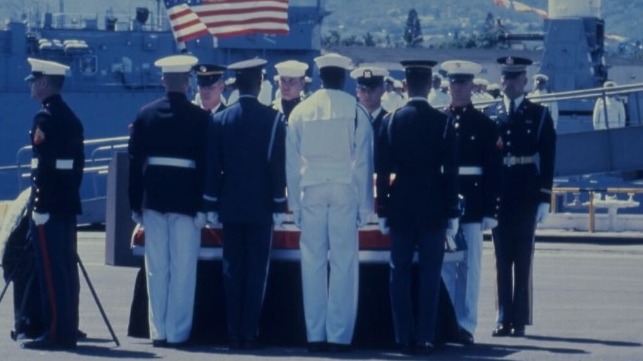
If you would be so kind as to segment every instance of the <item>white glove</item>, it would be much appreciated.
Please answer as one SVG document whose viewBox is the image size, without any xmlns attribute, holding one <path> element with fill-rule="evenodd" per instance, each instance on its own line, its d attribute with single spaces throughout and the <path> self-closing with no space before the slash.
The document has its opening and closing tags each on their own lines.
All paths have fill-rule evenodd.
<svg viewBox="0 0 643 361">
<path fill-rule="evenodd" d="M 133 211 L 131 217 L 132 220 L 136 223 L 140 225 L 143 225 L 143 219 L 141 213 Z"/>
<path fill-rule="evenodd" d="M 362 228 L 363 227 L 368 223 L 369 217 L 371 213 L 369 212 L 358 212 L 357 225 L 358 228 Z"/>
<path fill-rule="evenodd" d="M 292 211 L 292 217 L 294 225 L 298 228 L 301 228 L 301 211 L 299 210 L 296 210 Z"/>
<path fill-rule="evenodd" d="M 387 224 L 387 218 L 378 218 L 378 224 L 380 232 L 384 235 L 385 235 L 389 234 L 390 230 L 390 228 Z"/>
<path fill-rule="evenodd" d="M 44 225 L 49 219 L 50 218 L 50 214 L 48 213 L 44 213 L 32 212 L 32 218 L 36 226 Z"/>
<path fill-rule="evenodd" d="M 495 219 L 491 217 L 483 217 L 482 220 L 481 224 L 481 228 L 484 232 L 484 230 L 489 230 L 494 228 L 498 225 L 498 221 Z"/>
<path fill-rule="evenodd" d="M 207 219 L 206 218 L 206 214 L 203 212 L 197 212 L 195 217 L 194 218 L 194 225 L 199 229 L 201 229 L 205 227 Z"/>
<path fill-rule="evenodd" d="M 548 216 L 550 212 L 550 205 L 547 203 L 543 203 L 538 204 L 538 207 L 536 215 L 536 219 L 537 223 L 543 223 L 546 219 Z"/>
<path fill-rule="evenodd" d="M 216 226 L 220 225 L 218 216 L 218 212 L 207 212 L 206 216 L 207 224 L 211 225 L 212 226 Z"/>
<path fill-rule="evenodd" d="M 275 228 L 281 228 L 286 220 L 287 218 L 287 214 L 285 213 L 273 213 L 272 218 L 273 216 L 273 224 Z"/>
<path fill-rule="evenodd" d="M 456 235 L 458 230 L 459 224 L 459 219 L 457 218 L 450 218 L 452 219 L 448 219 L 448 225 L 446 231 L 447 238 L 448 237 L 452 237 L 453 239 Z"/>
</svg>

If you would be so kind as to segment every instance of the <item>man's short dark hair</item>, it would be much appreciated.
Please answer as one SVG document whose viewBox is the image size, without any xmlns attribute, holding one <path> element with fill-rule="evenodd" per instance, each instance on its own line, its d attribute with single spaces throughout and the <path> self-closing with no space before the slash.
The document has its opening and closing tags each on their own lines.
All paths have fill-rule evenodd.
<svg viewBox="0 0 643 361">
<path fill-rule="evenodd" d="M 320 78 L 323 84 L 324 88 L 331 89 L 339 89 L 343 88 L 346 74 L 346 70 L 342 68 L 338 67 L 324 67 L 320 69 Z"/>
</svg>

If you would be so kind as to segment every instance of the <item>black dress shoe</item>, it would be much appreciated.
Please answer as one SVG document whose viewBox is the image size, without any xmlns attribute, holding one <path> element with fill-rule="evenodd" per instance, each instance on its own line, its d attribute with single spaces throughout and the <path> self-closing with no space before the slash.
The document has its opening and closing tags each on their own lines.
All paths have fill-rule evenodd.
<svg viewBox="0 0 643 361">
<path fill-rule="evenodd" d="M 164 348 L 169 347 L 168 342 L 167 343 L 166 339 L 154 339 L 156 340 L 152 340 L 152 346 L 158 348 Z"/>
<path fill-rule="evenodd" d="M 512 328 L 511 332 L 511 336 L 516 337 L 524 337 L 525 335 L 525 330 L 524 326 L 520 327 L 516 327 Z"/>
<path fill-rule="evenodd" d="M 76 348 L 76 342 L 55 342 L 51 341 L 48 337 L 42 337 L 35 340 L 26 342 L 21 345 L 21 347 L 26 349 L 43 350 L 67 350 Z"/>
<path fill-rule="evenodd" d="M 328 346 L 328 350 L 329 352 L 338 353 L 343 353 L 350 352 L 351 350 L 351 345 L 349 344 L 335 343 L 330 343 L 329 341 Z"/>
<path fill-rule="evenodd" d="M 427 342 L 420 342 L 416 343 L 414 351 L 415 354 L 422 355 L 429 355 L 433 353 L 435 349 L 435 347 L 431 342 L 425 341 Z"/>
<path fill-rule="evenodd" d="M 77 340 L 83 340 L 87 338 L 87 334 L 81 330 L 77 330 L 77 332 L 76 336 Z"/>
<path fill-rule="evenodd" d="M 326 343 L 322 341 L 317 341 L 319 342 L 308 342 L 307 347 L 308 352 L 311 353 L 317 353 L 324 352 L 327 350 Z"/>
<path fill-rule="evenodd" d="M 492 332 L 492 336 L 495 337 L 503 337 L 511 335 L 511 331 L 510 327 L 505 325 L 500 324 L 496 326 L 496 327 Z"/>
<path fill-rule="evenodd" d="M 456 342 L 461 344 L 464 345 L 470 345 L 474 344 L 474 338 L 472 334 L 464 328 L 460 327 L 458 330 Z"/>
</svg>

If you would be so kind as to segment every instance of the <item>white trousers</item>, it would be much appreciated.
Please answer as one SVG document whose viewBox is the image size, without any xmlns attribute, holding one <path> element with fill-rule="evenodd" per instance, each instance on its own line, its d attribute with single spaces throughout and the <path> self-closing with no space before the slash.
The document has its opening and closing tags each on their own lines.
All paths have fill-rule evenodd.
<svg viewBox="0 0 643 361">
<path fill-rule="evenodd" d="M 358 258 L 357 199 L 354 189 L 350 185 L 334 184 L 307 186 L 303 191 L 300 247 L 304 308 L 308 342 L 317 342 L 324 341 L 343 344 L 351 344 L 357 312 L 358 288 Z M 328 274 L 330 264 L 330 278 Z"/>
<path fill-rule="evenodd" d="M 481 223 L 466 223 L 460 225 L 466 241 L 467 247 L 464 258 L 461 262 L 454 262 L 444 263 L 442 269 L 442 278 L 450 296 L 459 326 L 463 328 L 473 335 L 477 326 L 478 316 L 478 302 L 480 286 L 481 270 L 481 264 L 483 236 L 481 227 Z"/>
<path fill-rule="evenodd" d="M 145 232 L 145 262 L 147 274 L 147 281 L 150 336 L 154 340 L 166 339 L 168 342 L 177 343 L 185 341 L 189 338 L 192 325 L 194 300 L 196 284 L 196 273 L 201 232 L 194 224 L 194 217 L 173 213 L 161 213 L 150 210 L 143 210 L 143 221 Z"/>
</svg>

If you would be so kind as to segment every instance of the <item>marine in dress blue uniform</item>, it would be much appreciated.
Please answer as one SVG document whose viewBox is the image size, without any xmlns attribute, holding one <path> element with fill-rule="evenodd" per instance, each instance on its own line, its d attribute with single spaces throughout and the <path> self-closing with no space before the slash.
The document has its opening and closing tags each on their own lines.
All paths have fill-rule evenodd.
<svg viewBox="0 0 643 361">
<path fill-rule="evenodd" d="M 308 64 L 293 60 L 288 60 L 275 65 L 277 73 L 280 96 L 273 101 L 272 106 L 274 109 L 284 114 L 284 120 L 287 121 L 290 114 L 297 104 L 301 102 L 304 88 L 306 83 L 305 78 Z"/>
<path fill-rule="evenodd" d="M 442 277 L 453 304 L 459 326 L 457 341 L 472 345 L 477 324 L 477 314 L 481 266 L 483 236 L 482 231 L 496 226 L 500 201 L 499 195 L 501 162 L 501 154 L 497 146 L 499 137 L 495 124 L 481 112 L 474 108 L 472 103 L 473 79 L 481 70 L 481 65 L 468 61 L 455 60 L 442 63 L 441 67 L 446 73 L 449 81 L 451 104 L 444 110 L 454 127 L 458 138 L 458 168 L 460 193 L 464 198 L 464 211 L 459 223 L 467 246 L 463 261 L 443 264 Z"/>
<path fill-rule="evenodd" d="M 82 212 L 79 192 L 84 166 L 83 127 L 79 119 L 63 100 L 60 94 L 68 67 L 59 63 L 29 58 L 32 72 L 26 79 L 30 84 L 32 97 L 42 102 L 42 109 L 35 115 L 31 131 L 31 138 L 33 150 L 32 167 L 32 180 L 30 206 L 32 213 L 32 221 L 30 225 L 30 236 L 34 247 L 36 259 L 36 269 L 40 285 L 44 322 L 46 330 L 44 334 L 35 340 L 23 344 L 24 348 L 39 349 L 68 349 L 76 347 L 78 323 L 79 283 L 77 260 L 76 215 Z"/>
<path fill-rule="evenodd" d="M 501 85 L 505 96 L 497 103 L 484 111 L 496 123 L 501 139 L 498 145 L 503 155 L 503 164 L 501 174 L 501 204 L 497 227 L 493 231 L 493 236 L 497 273 L 497 324 L 492 336 L 524 336 L 526 325 L 531 324 L 531 297 L 530 290 L 535 227 L 537 222 L 542 222 L 549 212 L 553 180 L 556 136 L 552 119 L 546 107 L 531 102 L 525 98 L 524 89 L 527 83 L 526 67 L 532 63 L 529 59 L 514 57 L 502 57 L 497 60 L 502 68 Z"/>
<path fill-rule="evenodd" d="M 430 106 L 427 100 L 434 61 L 403 61 L 409 92 L 409 102 L 385 118 L 383 126 L 387 130 L 380 132 L 376 148 L 377 198 L 377 211 L 380 218 L 380 228 L 383 233 L 391 232 L 390 293 L 396 341 L 404 352 L 431 353 L 434 348 L 440 284 L 440 274 L 444 253 L 445 238 L 447 233 L 453 237 L 457 228 L 458 206 L 458 172 L 456 134 L 446 115 Z M 412 275 L 412 260 L 416 247 L 419 255 L 419 281 L 417 309 L 414 315 L 411 287 Z M 391 181 L 393 172 L 396 178 Z"/>
<path fill-rule="evenodd" d="M 359 276 L 359 255 L 358 228 L 365 225 L 373 211 L 373 134 L 368 115 L 352 96 L 342 90 L 351 59 L 338 54 L 330 53 L 315 58 L 323 86 L 294 109 L 290 116 L 287 138 L 287 176 L 290 208 L 296 225 L 301 228 L 300 242 L 303 298 L 308 345 L 311 352 L 323 350 L 326 346 L 335 351 L 348 351 L 352 342 L 356 318 Z"/>
<path fill-rule="evenodd" d="M 378 67 L 360 67 L 350 72 L 351 77 L 356 80 L 356 93 L 359 103 L 366 111 L 369 115 L 373 130 L 374 138 L 379 133 L 383 118 L 388 112 L 382 107 L 381 100 L 384 93 L 384 80 L 388 75 L 388 71 Z"/>
<path fill-rule="evenodd" d="M 227 108 L 223 101 L 222 92 L 224 91 L 225 87 L 222 76 L 226 69 L 225 66 L 214 64 L 198 64 L 193 66 L 193 70 L 196 75 L 198 90 L 198 94 L 194 102 L 197 105 L 213 114 Z"/>
<path fill-rule="evenodd" d="M 132 124 L 128 150 L 130 155 L 129 198 L 134 220 L 145 227 L 146 235 L 145 260 L 149 298 L 149 317 L 150 333 L 154 347 L 177 346 L 187 341 L 191 331 L 196 280 L 196 272 L 201 230 L 205 223 L 205 214 L 201 212 L 204 177 L 204 167 L 207 127 L 210 119 L 208 112 L 191 103 L 186 96 L 190 69 L 198 61 L 194 56 L 175 55 L 156 60 L 155 65 L 161 68 L 163 73 L 162 81 L 167 93 L 161 98 L 143 107 Z"/>
<path fill-rule="evenodd" d="M 208 130 L 208 142 L 206 184 L 203 200 L 208 211 L 208 222 L 215 224 L 221 222 L 223 226 L 223 270 L 229 344 L 230 348 L 255 348 L 259 322 L 267 276 L 272 238 L 273 224 L 279 225 L 283 222 L 287 205 L 285 194 L 286 187 L 285 164 L 285 128 L 282 114 L 260 103 L 257 98 L 261 84 L 261 70 L 267 61 L 260 59 L 253 59 L 229 65 L 227 69 L 234 70 L 240 93 L 239 101 L 216 115 Z"/>
</svg>

